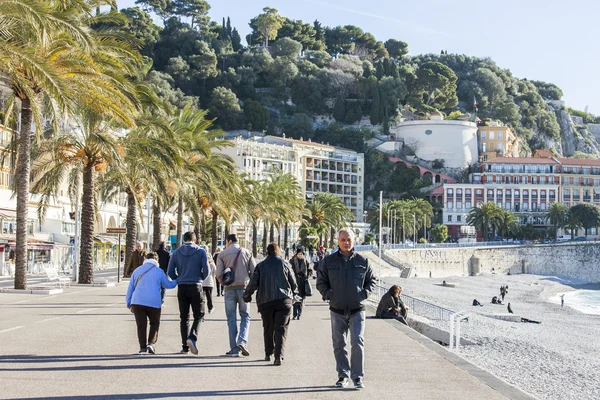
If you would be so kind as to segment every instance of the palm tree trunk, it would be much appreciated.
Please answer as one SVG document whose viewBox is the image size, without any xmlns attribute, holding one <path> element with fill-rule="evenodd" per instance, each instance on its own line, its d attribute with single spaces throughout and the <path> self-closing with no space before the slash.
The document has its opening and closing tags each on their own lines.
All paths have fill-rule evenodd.
<svg viewBox="0 0 600 400">
<path fill-rule="evenodd" d="M 274 232 L 275 224 L 273 223 L 270 224 L 269 235 L 269 243 L 273 243 L 275 241 L 274 236 Z"/>
<path fill-rule="evenodd" d="M 80 254 L 79 279 L 79 284 L 92 284 L 94 271 L 93 256 L 94 239 L 93 235 L 96 216 L 95 197 L 94 166 L 89 165 L 84 167 L 83 173 L 81 205 L 82 203 L 81 218 L 81 231 Z"/>
<path fill-rule="evenodd" d="M 26 275 L 27 271 L 27 255 L 28 251 L 27 240 L 28 211 L 30 176 L 30 157 L 31 135 L 32 122 L 33 118 L 30 99 L 22 99 L 21 116 L 21 128 L 18 139 L 18 153 L 15 170 L 17 203 L 17 220 L 15 248 L 15 272 L 14 289 L 26 289 L 27 285 Z"/>
<path fill-rule="evenodd" d="M 263 237 L 262 241 L 263 249 L 263 254 L 266 254 L 267 242 L 267 238 L 268 232 L 267 223 L 265 222 L 263 222 Z"/>
<path fill-rule="evenodd" d="M 288 248 L 288 222 L 286 222 L 284 226 L 284 242 L 283 246 L 284 250 Z"/>
<path fill-rule="evenodd" d="M 159 199 L 156 197 L 153 206 L 153 232 L 152 251 L 156 251 L 158 248 L 162 240 L 161 233 L 161 207 Z"/>
<path fill-rule="evenodd" d="M 277 228 L 277 241 L 278 245 L 280 248 L 281 250 L 281 232 L 282 230 L 280 225 L 278 225 Z"/>
<path fill-rule="evenodd" d="M 127 188 L 126 190 L 127 196 L 126 231 L 125 255 L 124 264 L 124 276 L 128 275 L 127 267 L 129 264 L 135 245 L 137 233 L 137 222 L 136 203 L 136 199 L 135 195 L 131 189 Z"/>
<path fill-rule="evenodd" d="M 217 237 L 218 217 L 218 213 L 214 208 L 211 210 L 212 218 L 212 228 L 211 237 L 212 241 L 211 246 L 211 252 L 213 255 L 216 251 L 217 243 Z"/>
<path fill-rule="evenodd" d="M 177 215 L 176 241 L 174 248 L 178 248 L 181 244 L 181 243 L 183 232 L 183 197 L 179 196 L 178 202 Z"/>
<path fill-rule="evenodd" d="M 197 242 L 200 243 L 202 237 L 203 240 L 206 236 L 206 225 L 207 227 L 206 218 L 204 212 L 202 212 L 200 218 L 201 225 L 200 223 L 201 230 L 200 233 L 200 237 L 197 237 Z"/>
<path fill-rule="evenodd" d="M 224 239 L 226 239 L 229 234 L 230 230 L 230 225 L 226 220 L 225 224 L 223 236 Z"/>
<path fill-rule="evenodd" d="M 330 229 L 330 243 L 329 247 L 333 248 L 334 247 L 335 231 L 335 230 L 332 226 Z"/>
<path fill-rule="evenodd" d="M 257 226 L 256 221 L 253 221 L 252 226 L 252 249 L 253 257 L 255 257 L 256 258 L 258 254 L 257 249 L 257 230 L 258 230 Z"/>
<path fill-rule="evenodd" d="M 199 242 L 201 230 L 200 223 L 199 215 L 196 213 L 195 212 L 193 216 L 194 220 L 194 234 Z"/>
</svg>

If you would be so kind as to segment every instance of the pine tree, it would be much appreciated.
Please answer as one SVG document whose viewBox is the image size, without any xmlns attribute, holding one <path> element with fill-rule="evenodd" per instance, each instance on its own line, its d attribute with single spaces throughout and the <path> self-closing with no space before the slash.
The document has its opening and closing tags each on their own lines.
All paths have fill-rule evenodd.
<svg viewBox="0 0 600 400">
<path fill-rule="evenodd" d="M 229 16 L 227 17 L 226 30 L 228 37 L 232 38 L 232 30 L 230 18 Z"/>
<path fill-rule="evenodd" d="M 381 101 L 380 97 L 379 88 L 377 84 L 373 84 L 373 101 L 370 116 L 370 120 L 371 124 L 375 125 L 381 122 L 382 118 L 381 113 Z"/>
<path fill-rule="evenodd" d="M 239 33 L 236 28 L 233 28 L 231 38 L 232 43 L 232 47 L 235 52 L 237 52 L 242 49 L 241 38 Z"/>
<path fill-rule="evenodd" d="M 333 116 L 337 122 L 343 122 L 346 116 L 346 112 L 345 107 L 344 100 L 342 97 L 338 97 L 336 101 L 333 111 Z"/>
<path fill-rule="evenodd" d="M 382 62 L 378 62 L 376 66 L 376 72 L 375 74 L 378 80 L 381 80 L 385 74 L 385 73 Z"/>
</svg>

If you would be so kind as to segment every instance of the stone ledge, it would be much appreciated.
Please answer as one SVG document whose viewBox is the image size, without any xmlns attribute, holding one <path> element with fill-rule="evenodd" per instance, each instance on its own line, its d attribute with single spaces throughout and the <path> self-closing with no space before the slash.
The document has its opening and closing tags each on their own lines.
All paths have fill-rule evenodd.
<svg viewBox="0 0 600 400">
<path fill-rule="evenodd" d="M 96 282 L 98 283 L 87 284 L 71 283 L 71 287 L 75 287 L 79 288 L 86 287 L 104 287 L 106 288 L 111 287 L 115 287 L 117 283 L 113 282 Z"/>
<path fill-rule="evenodd" d="M 42 287 L 38 288 L 32 287 L 34 288 L 30 288 L 23 290 L 21 289 L 3 288 L 0 289 L 0 293 L 21 294 L 32 294 L 51 295 L 64 293 L 62 288 L 50 288 Z"/>
</svg>

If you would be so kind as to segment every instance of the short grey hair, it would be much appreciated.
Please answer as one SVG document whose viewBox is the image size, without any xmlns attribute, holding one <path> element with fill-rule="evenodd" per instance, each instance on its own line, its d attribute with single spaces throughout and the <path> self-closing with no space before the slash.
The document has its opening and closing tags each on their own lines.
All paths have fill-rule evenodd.
<svg viewBox="0 0 600 400">
<path fill-rule="evenodd" d="M 339 240 L 339 237 L 342 232 L 347 233 L 354 243 L 356 236 L 354 232 L 351 228 L 341 228 L 337 233 L 337 237 Z"/>
<path fill-rule="evenodd" d="M 135 245 L 140 247 L 143 248 L 143 243 L 140 241 L 136 241 Z"/>
</svg>

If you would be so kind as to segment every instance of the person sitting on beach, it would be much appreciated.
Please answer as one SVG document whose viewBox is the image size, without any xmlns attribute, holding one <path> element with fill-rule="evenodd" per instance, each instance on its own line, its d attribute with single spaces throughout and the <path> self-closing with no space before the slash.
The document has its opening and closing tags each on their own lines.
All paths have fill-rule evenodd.
<svg viewBox="0 0 600 400">
<path fill-rule="evenodd" d="M 509 313 L 513 314 L 513 311 L 511 307 L 511 303 L 509 302 L 507 306 L 507 309 Z"/>
<path fill-rule="evenodd" d="M 531 320 L 526 318 L 521 317 L 521 322 L 531 323 L 540 324 L 543 322 Z"/>
<path fill-rule="evenodd" d="M 445 280 L 444 280 L 442 284 L 442 286 L 447 286 L 447 284 Z"/>
<path fill-rule="evenodd" d="M 498 304 L 498 297 L 496 296 L 494 296 L 491 301 L 492 304 Z"/>
<path fill-rule="evenodd" d="M 388 319 L 395 319 L 408 326 L 406 319 L 409 307 L 404 305 L 400 297 L 402 291 L 402 287 L 398 285 L 392 285 L 387 293 L 383 295 L 377 308 L 376 315 L 377 318 Z"/>
<path fill-rule="evenodd" d="M 475 306 L 479 306 L 483 307 L 483 306 L 477 299 L 473 299 L 473 301 L 472 305 Z"/>
</svg>

